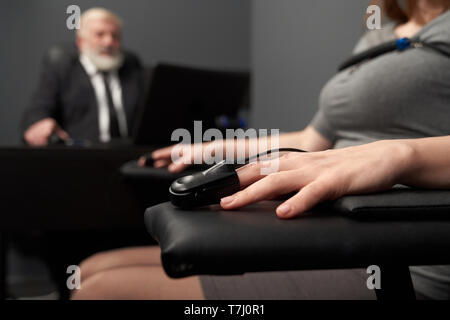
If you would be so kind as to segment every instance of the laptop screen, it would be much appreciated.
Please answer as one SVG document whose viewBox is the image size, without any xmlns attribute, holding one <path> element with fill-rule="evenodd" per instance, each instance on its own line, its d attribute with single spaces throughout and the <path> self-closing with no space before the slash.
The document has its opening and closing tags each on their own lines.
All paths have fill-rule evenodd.
<svg viewBox="0 0 450 320">
<path fill-rule="evenodd" d="M 202 121 L 202 132 L 210 128 L 226 129 L 218 124 L 217 119 L 225 117 L 235 119 L 238 115 L 239 110 L 247 104 L 250 77 L 248 72 L 237 72 L 210 70 L 164 64 L 159 64 L 154 70 L 147 100 L 142 110 L 134 137 L 135 145 L 156 145 L 160 146 L 174 144 L 171 140 L 172 132 L 179 128 L 187 129 L 194 137 L 194 121 Z"/>
</svg>

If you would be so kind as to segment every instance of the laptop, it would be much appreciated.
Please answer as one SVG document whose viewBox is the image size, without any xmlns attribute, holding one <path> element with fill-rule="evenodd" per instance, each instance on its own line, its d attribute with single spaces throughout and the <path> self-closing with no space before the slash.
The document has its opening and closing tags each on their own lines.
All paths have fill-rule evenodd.
<svg viewBox="0 0 450 320">
<path fill-rule="evenodd" d="M 133 136 L 134 144 L 141 146 L 162 146 L 174 144 L 179 141 L 171 141 L 172 132 L 180 127 L 189 131 L 193 142 L 194 136 L 194 121 L 202 121 L 202 135 L 208 128 L 217 128 L 224 132 L 228 127 L 243 127 L 242 121 L 236 121 L 239 117 L 239 111 L 248 106 L 248 97 L 250 77 L 249 71 L 234 71 L 212 70 L 175 65 L 167 64 L 160 64 L 154 69 L 147 100 L 141 111 Z"/>
</svg>

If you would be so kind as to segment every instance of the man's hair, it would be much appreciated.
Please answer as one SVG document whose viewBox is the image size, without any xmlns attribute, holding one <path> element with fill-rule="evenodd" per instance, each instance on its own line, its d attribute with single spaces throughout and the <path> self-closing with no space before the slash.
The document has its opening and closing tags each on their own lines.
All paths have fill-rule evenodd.
<svg viewBox="0 0 450 320">
<path fill-rule="evenodd" d="M 86 26 L 89 21 L 93 19 L 100 19 L 111 20 L 115 22 L 121 30 L 121 28 L 123 23 L 119 16 L 113 12 L 107 9 L 99 7 L 95 7 L 87 10 L 83 12 L 80 18 L 80 29 L 76 31 L 78 36 L 82 36 L 86 29 Z"/>
</svg>

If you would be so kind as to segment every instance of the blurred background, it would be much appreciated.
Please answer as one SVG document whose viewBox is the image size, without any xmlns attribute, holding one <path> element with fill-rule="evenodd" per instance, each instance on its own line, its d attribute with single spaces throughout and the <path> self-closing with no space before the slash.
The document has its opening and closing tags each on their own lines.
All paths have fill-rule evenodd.
<svg viewBox="0 0 450 320">
<path fill-rule="evenodd" d="M 75 31 L 66 28 L 67 6 L 77 4 L 83 11 L 92 7 L 105 7 L 117 13 L 123 20 L 123 46 L 138 55 L 144 65 L 151 66 L 162 62 L 218 70 L 243 70 L 251 73 L 250 110 L 248 117 L 248 127 L 274 129 L 285 131 L 301 129 L 307 125 L 315 112 L 321 87 L 336 71 L 337 65 L 350 55 L 357 40 L 365 30 L 363 20 L 368 1 L 350 0 L 343 1 L 321 0 L 130 0 L 87 1 L 45 0 L 36 1 L 16 0 L 0 2 L 0 38 L 2 42 L 0 53 L 0 64 L 2 79 L 0 83 L 0 146 L 12 146 L 21 144 L 19 126 L 22 115 L 37 85 L 42 58 L 47 49 L 54 44 L 74 44 Z M 10 293 L 16 297 L 26 297 L 57 298 L 46 268 L 38 259 L 26 256 L 12 248 L 8 254 L 8 262 Z"/>
<path fill-rule="evenodd" d="M 106 7 L 116 12 L 124 21 L 123 32 L 124 46 L 137 54 L 146 66 L 162 62 L 217 69 L 247 70 L 251 72 L 251 111 L 249 117 L 249 126 L 256 128 L 277 128 L 283 131 L 300 129 L 307 125 L 316 110 L 318 97 L 321 87 L 335 71 L 338 64 L 349 55 L 358 38 L 364 31 L 363 17 L 369 1 L 348 0 L 344 1 L 320 0 L 172 0 L 86 1 L 45 0 L 37 1 L 17 0 L 0 2 L 0 32 L 2 43 L 0 54 L 0 65 L 3 78 L 0 84 L 0 145 L 16 145 L 20 143 L 19 122 L 24 109 L 31 99 L 31 94 L 36 86 L 42 57 L 47 48 L 56 43 L 74 43 L 74 32 L 66 28 L 66 8 L 73 3 L 83 10 L 96 6 Z"/>
</svg>

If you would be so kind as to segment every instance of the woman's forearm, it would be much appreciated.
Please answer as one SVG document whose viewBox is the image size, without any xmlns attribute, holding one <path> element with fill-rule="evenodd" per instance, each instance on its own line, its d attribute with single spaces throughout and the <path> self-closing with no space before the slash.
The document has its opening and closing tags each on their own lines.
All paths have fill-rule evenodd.
<svg viewBox="0 0 450 320">
<path fill-rule="evenodd" d="M 246 166 L 239 170 L 238 174 L 240 182 L 246 188 L 230 196 L 222 199 L 221 204 L 224 209 L 235 210 L 243 206 L 280 195 L 294 192 L 296 193 L 277 208 L 277 215 L 282 218 L 290 218 L 308 210 L 321 201 L 332 200 L 348 194 L 361 194 L 378 192 L 386 190 L 399 183 L 418 187 L 435 188 L 450 188 L 450 136 L 422 139 L 403 139 L 381 140 L 366 144 L 343 148 L 302 154 L 298 153 L 290 153 L 276 160 L 279 171 L 271 175 L 265 175 L 261 173 L 261 169 L 267 169 L 267 165 L 274 164 L 269 161 L 257 163 L 251 166 Z"/>
<path fill-rule="evenodd" d="M 402 176 L 400 183 L 412 186 L 426 188 L 450 188 L 450 136 L 444 136 L 440 137 L 436 137 L 416 139 L 407 139 L 402 141 L 410 147 L 411 151 L 409 156 L 407 168 Z"/>
<path fill-rule="evenodd" d="M 314 151 L 321 151 L 326 150 L 332 148 L 333 144 L 316 131 L 312 126 L 307 126 L 304 130 L 282 134 L 280 136 L 279 142 L 281 148 L 296 148 L 311 152 Z"/>
<path fill-rule="evenodd" d="M 307 151 L 320 151 L 328 149 L 332 147 L 332 143 L 320 135 L 315 129 L 308 125 L 305 129 L 273 136 L 268 136 L 264 138 L 241 139 L 233 141 L 225 140 L 225 154 L 229 149 L 234 149 L 234 155 L 238 156 L 239 149 L 242 156 L 242 150 L 245 150 L 245 155 L 246 157 L 254 155 L 254 153 L 261 153 L 268 150 L 278 148 L 295 148 Z"/>
<path fill-rule="evenodd" d="M 233 153 L 234 157 L 239 158 L 243 157 L 245 152 L 245 157 L 250 157 L 271 149 L 282 148 L 297 148 L 301 149 L 302 143 L 304 139 L 304 130 L 298 131 L 263 137 L 259 137 L 247 139 L 240 139 L 232 140 L 228 139 L 216 142 L 219 143 L 224 143 L 224 154 L 228 154 Z"/>
</svg>

